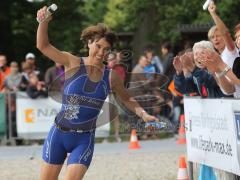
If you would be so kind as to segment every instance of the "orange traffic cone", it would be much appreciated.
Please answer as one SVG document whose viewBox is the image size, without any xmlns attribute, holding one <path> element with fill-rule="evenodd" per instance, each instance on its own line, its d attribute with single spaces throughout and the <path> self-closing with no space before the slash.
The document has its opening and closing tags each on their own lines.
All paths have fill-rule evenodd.
<svg viewBox="0 0 240 180">
<path fill-rule="evenodd" d="M 141 148 L 138 141 L 137 136 L 136 129 L 132 129 L 131 134 L 130 143 L 128 148 L 131 149 L 137 149 Z"/>
<path fill-rule="evenodd" d="M 184 156 L 180 156 L 179 161 L 179 166 L 177 180 L 189 180 L 188 174 L 187 172 L 187 168 L 185 158 Z"/>
<path fill-rule="evenodd" d="M 181 115 L 180 116 L 180 127 L 178 132 L 179 132 L 177 143 L 178 144 L 186 144 L 185 129 L 185 121 L 184 114 L 183 114 Z"/>
</svg>

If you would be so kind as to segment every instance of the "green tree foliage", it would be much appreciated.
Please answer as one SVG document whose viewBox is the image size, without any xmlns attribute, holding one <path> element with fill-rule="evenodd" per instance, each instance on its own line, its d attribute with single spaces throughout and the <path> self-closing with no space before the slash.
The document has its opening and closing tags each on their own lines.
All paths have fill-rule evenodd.
<svg viewBox="0 0 240 180">
<path fill-rule="evenodd" d="M 152 41 L 160 41 L 168 39 L 175 43 L 180 37 L 178 30 L 178 25 L 183 24 L 204 24 L 212 22 L 211 18 L 208 11 L 203 11 L 202 6 L 205 1 L 193 0 L 157 0 L 153 1 L 143 0 L 111 0 L 108 5 L 108 10 L 104 18 L 105 22 L 115 29 L 120 29 L 123 31 L 132 31 L 134 32 L 140 27 L 144 17 L 148 17 L 149 21 L 154 22 L 154 32 L 150 32 L 150 35 L 147 37 Z M 217 6 L 219 14 L 226 24 L 231 28 L 239 22 L 239 17 L 237 16 L 239 9 L 240 0 L 222 0 L 221 2 L 217 1 Z M 152 16 L 148 15 L 152 13 L 150 12 L 155 10 L 156 14 Z M 145 28 L 149 28 L 147 25 Z"/>
<path fill-rule="evenodd" d="M 23 61 L 25 53 L 31 51 L 37 54 L 40 59 L 44 58 L 35 47 L 36 42 L 36 31 L 38 23 L 36 21 L 36 13 L 38 9 L 44 5 L 49 5 L 55 2 L 59 8 L 55 14 L 54 19 L 50 24 L 49 30 L 51 43 L 61 50 L 70 51 L 76 54 L 81 52 L 83 45 L 80 40 L 80 33 L 82 29 L 91 24 L 95 24 L 98 22 L 105 22 L 117 32 L 133 32 L 134 36 L 135 50 L 139 45 L 139 50 L 147 43 L 157 44 L 162 41 L 169 40 L 174 43 L 181 38 L 178 26 L 181 24 L 204 24 L 212 22 L 211 18 L 208 12 L 202 10 L 202 6 L 205 0 L 200 1 L 198 0 L 131 0 L 76 0 L 72 1 L 66 0 L 46 0 L 42 2 L 37 2 L 31 3 L 25 0 L 0 0 L 0 51 L 5 51 L 9 56 L 11 60 Z M 238 15 L 240 0 L 217 0 L 217 9 L 220 16 L 231 30 L 239 22 L 240 18 Z"/>
<path fill-rule="evenodd" d="M 70 3 L 66 0 L 47 1 L 35 3 L 31 3 L 25 0 L 13 0 L 11 1 L 5 0 L 1 2 L 0 11 L 5 13 L 0 13 L 0 23 L 5 26 L 1 26 L 3 33 L 0 34 L 1 39 L 4 39 L 4 37 L 11 37 L 7 40 L 0 42 L 1 47 L 0 51 L 2 51 L 7 54 L 10 60 L 16 60 L 19 62 L 23 61 L 26 53 L 30 51 L 36 54 L 38 59 L 46 59 L 36 48 L 36 33 L 38 24 L 36 20 L 36 16 L 37 10 L 45 5 L 49 5 L 55 2 L 58 6 L 58 9 L 54 15 L 53 21 L 49 24 L 49 38 L 51 43 L 61 50 L 69 51 L 78 54 L 80 50 L 83 46 L 80 40 L 80 33 L 83 27 L 82 24 L 83 16 L 78 7 L 83 7 L 84 2 L 80 0 L 75 0 Z M 47 61 L 47 63 L 41 63 L 40 64 L 38 60 L 39 65 L 44 69 L 51 64 L 51 61 Z M 1 6 L 5 4 L 5 6 Z"/>
<path fill-rule="evenodd" d="M 110 0 L 86 0 L 83 6 L 79 6 L 78 9 L 81 14 L 83 14 L 84 18 L 82 22 L 83 26 L 95 25 L 96 24 L 104 21 L 104 16 L 107 11 L 107 5 L 109 1 Z"/>
</svg>

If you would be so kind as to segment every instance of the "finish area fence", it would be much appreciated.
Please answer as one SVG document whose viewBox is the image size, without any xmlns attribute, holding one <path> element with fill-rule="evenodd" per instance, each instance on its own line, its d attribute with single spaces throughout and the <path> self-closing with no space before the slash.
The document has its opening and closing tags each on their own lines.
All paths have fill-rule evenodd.
<svg viewBox="0 0 240 180">
<path fill-rule="evenodd" d="M 222 174 L 220 179 L 225 179 L 230 180 L 237 179 L 237 176 L 232 174 L 240 175 L 240 101 L 235 99 L 203 99 L 195 97 L 184 97 L 184 103 L 186 136 L 187 144 L 187 155 L 188 161 L 193 163 L 202 164 L 215 168 L 215 174 Z"/>
<path fill-rule="evenodd" d="M 23 92 L 19 92 L 15 93 L 0 94 L 0 139 L 5 140 L 9 142 L 14 144 L 14 139 L 25 139 L 29 140 L 33 139 L 37 140 L 46 138 L 48 132 L 53 123 L 55 118 L 61 107 L 60 103 L 52 99 L 51 97 L 47 98 L 31 99 Z M 96 137 L 105 137 L 109 136 L 110 124 L 106 123 L 96 129 Z M 109 119 L 109 112 L 108 103 L 104 103 L 103 107 L 104 111 L 101 110 L 99 118 Z M 108 101 L 108 97 L 106 101 Z"/>
</svg>

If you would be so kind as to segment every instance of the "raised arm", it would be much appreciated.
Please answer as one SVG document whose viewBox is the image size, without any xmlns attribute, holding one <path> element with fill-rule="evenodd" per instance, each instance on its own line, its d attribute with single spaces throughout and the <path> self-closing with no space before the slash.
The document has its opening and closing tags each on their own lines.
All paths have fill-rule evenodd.
<svg viewBox="0 0 240 180">
<path fill-rule="evenodd" d="M 39 24 L 37 31 L 37 48 L 46 56 L 55 62 L 63 65 L 67 68 L 70 64 L 70 59 L 72 55 L 69 53 L 61 51 L 56 48 L 50 44 L 48 37 L 48 25 L 52 18 L 50 15 L 44 22 L 40 23 Z M 43 20 L 44 19 L 47 7 L 45 6 L 37 12 L 37 17 L 39 20 Z"/>
<path fill-rule="evenodd" d="M 112 72 L 111 70 L 110 80 L 111 84 L 111 88 L 116 94 L 124 104 L 127 108 L 133 112 L 145 121 L 145 122 L 159 120 L 154 116 L 152 116 L 147 113 L 138 103 L 134 98 L 130 96 L 130 95 L 124 87 L 122 80 L 119 77 L 117 73 L 113 70 Z"/>
<path fill-rule="evenodd" d="M 229 32 L 228 28 L 226 26 L 219 16 L 217 15 L 216 10 L 216 6 L 212 0 L 208 8 L 208 10 L 219 31 L 221 34 L 225 42 L 225 44 L 229 51 L 234 51 L 235 49 L 235 45 L 230 33 Z"/>
</svg>

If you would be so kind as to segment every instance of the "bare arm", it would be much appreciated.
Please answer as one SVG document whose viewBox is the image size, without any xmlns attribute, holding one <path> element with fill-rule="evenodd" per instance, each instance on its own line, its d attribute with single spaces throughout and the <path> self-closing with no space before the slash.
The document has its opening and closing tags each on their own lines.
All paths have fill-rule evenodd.
<svg viewBox="0 0 240 180">
<path fill-rule="evenodd" d="M 48 37 L 48 24 L 52 18 L 51 15 L 48 19 L 41 23 L 40 22 L 37 31 L 37 48 L 46 56 L 55 62 L 63 65 L 67 68 L 70 64 L 69 58 L 71 57 L 71 54 L 66 52 L 61 51 L 56 48 L 50 44 Z M 44 19 L 45 14 L 46 10 L 47 7 L 44 7 L 38 11 L 37 15 L 38 19 Z"/>
<path fill-rule="evenodd" d="M 234 93 L 235 92 L 235 88 L 233 84 L 224 76 L 223 76 L 219 78 L 218 78 L 215 76 L 214 76 L 219 86 L 224 93 L 225 94 L 229 95 Z"/>
<path fill-rule="evenodd" d="M 230 69 L 226 75 L 227 79 L 233 84 L 236 85 L 240 85 L 240 78 L 239 80 L 233 72 L 232 69 L 231 70 Z"/>
<path fill-rule="evenodd" d="M 217 27 L 223 37 L 223 38 L 225 42 L 225 44 L 229 51 L 234 51 L 235 49 L 235 45 L 230 33 L 229 32 L 228 28 L 226 26 L 219 16 L 217 15 L 216 10 L 216 6 L 213 1 L 212 1 L 209 6 L 208 8 L 209 12 Z"/>
<path fill-rule="evenodd" d="M 235 91 L 235 87 L 233 83 L 229 80 L 229 78 L 224 75 L 223 75 L 219 77 L 216 76 L 215 73 L 220 73 L 224 71 L 224 70 L 227 66 L 222 60 L 218 53 L 209 49 L 208 49 L 203 50 L 203 51 L 201 59 L 202 59 L 201 63 L 206 67 L 208 71 L 212 73 L 217 82 L 221 89 L 225 94 L 233 94 Z M 229 70 L 226 75 L 231 71 L 231 72 L 233 71 Z"/>
<path fill-rule="evenodd" d="M 110 81 L 111 83 L 111 87 L 112 89 L 124 104 L 127 108 L 133 112 L 145 121 L 145 122 L 150 121 L 158 120 L 157 118 L 148 114 L 138 103 L 134 98 L 130 96 L 130 95 L 124 87 L 122 80 L 119 77 L 115 71 L 111 71 Z"/>
</svg>

